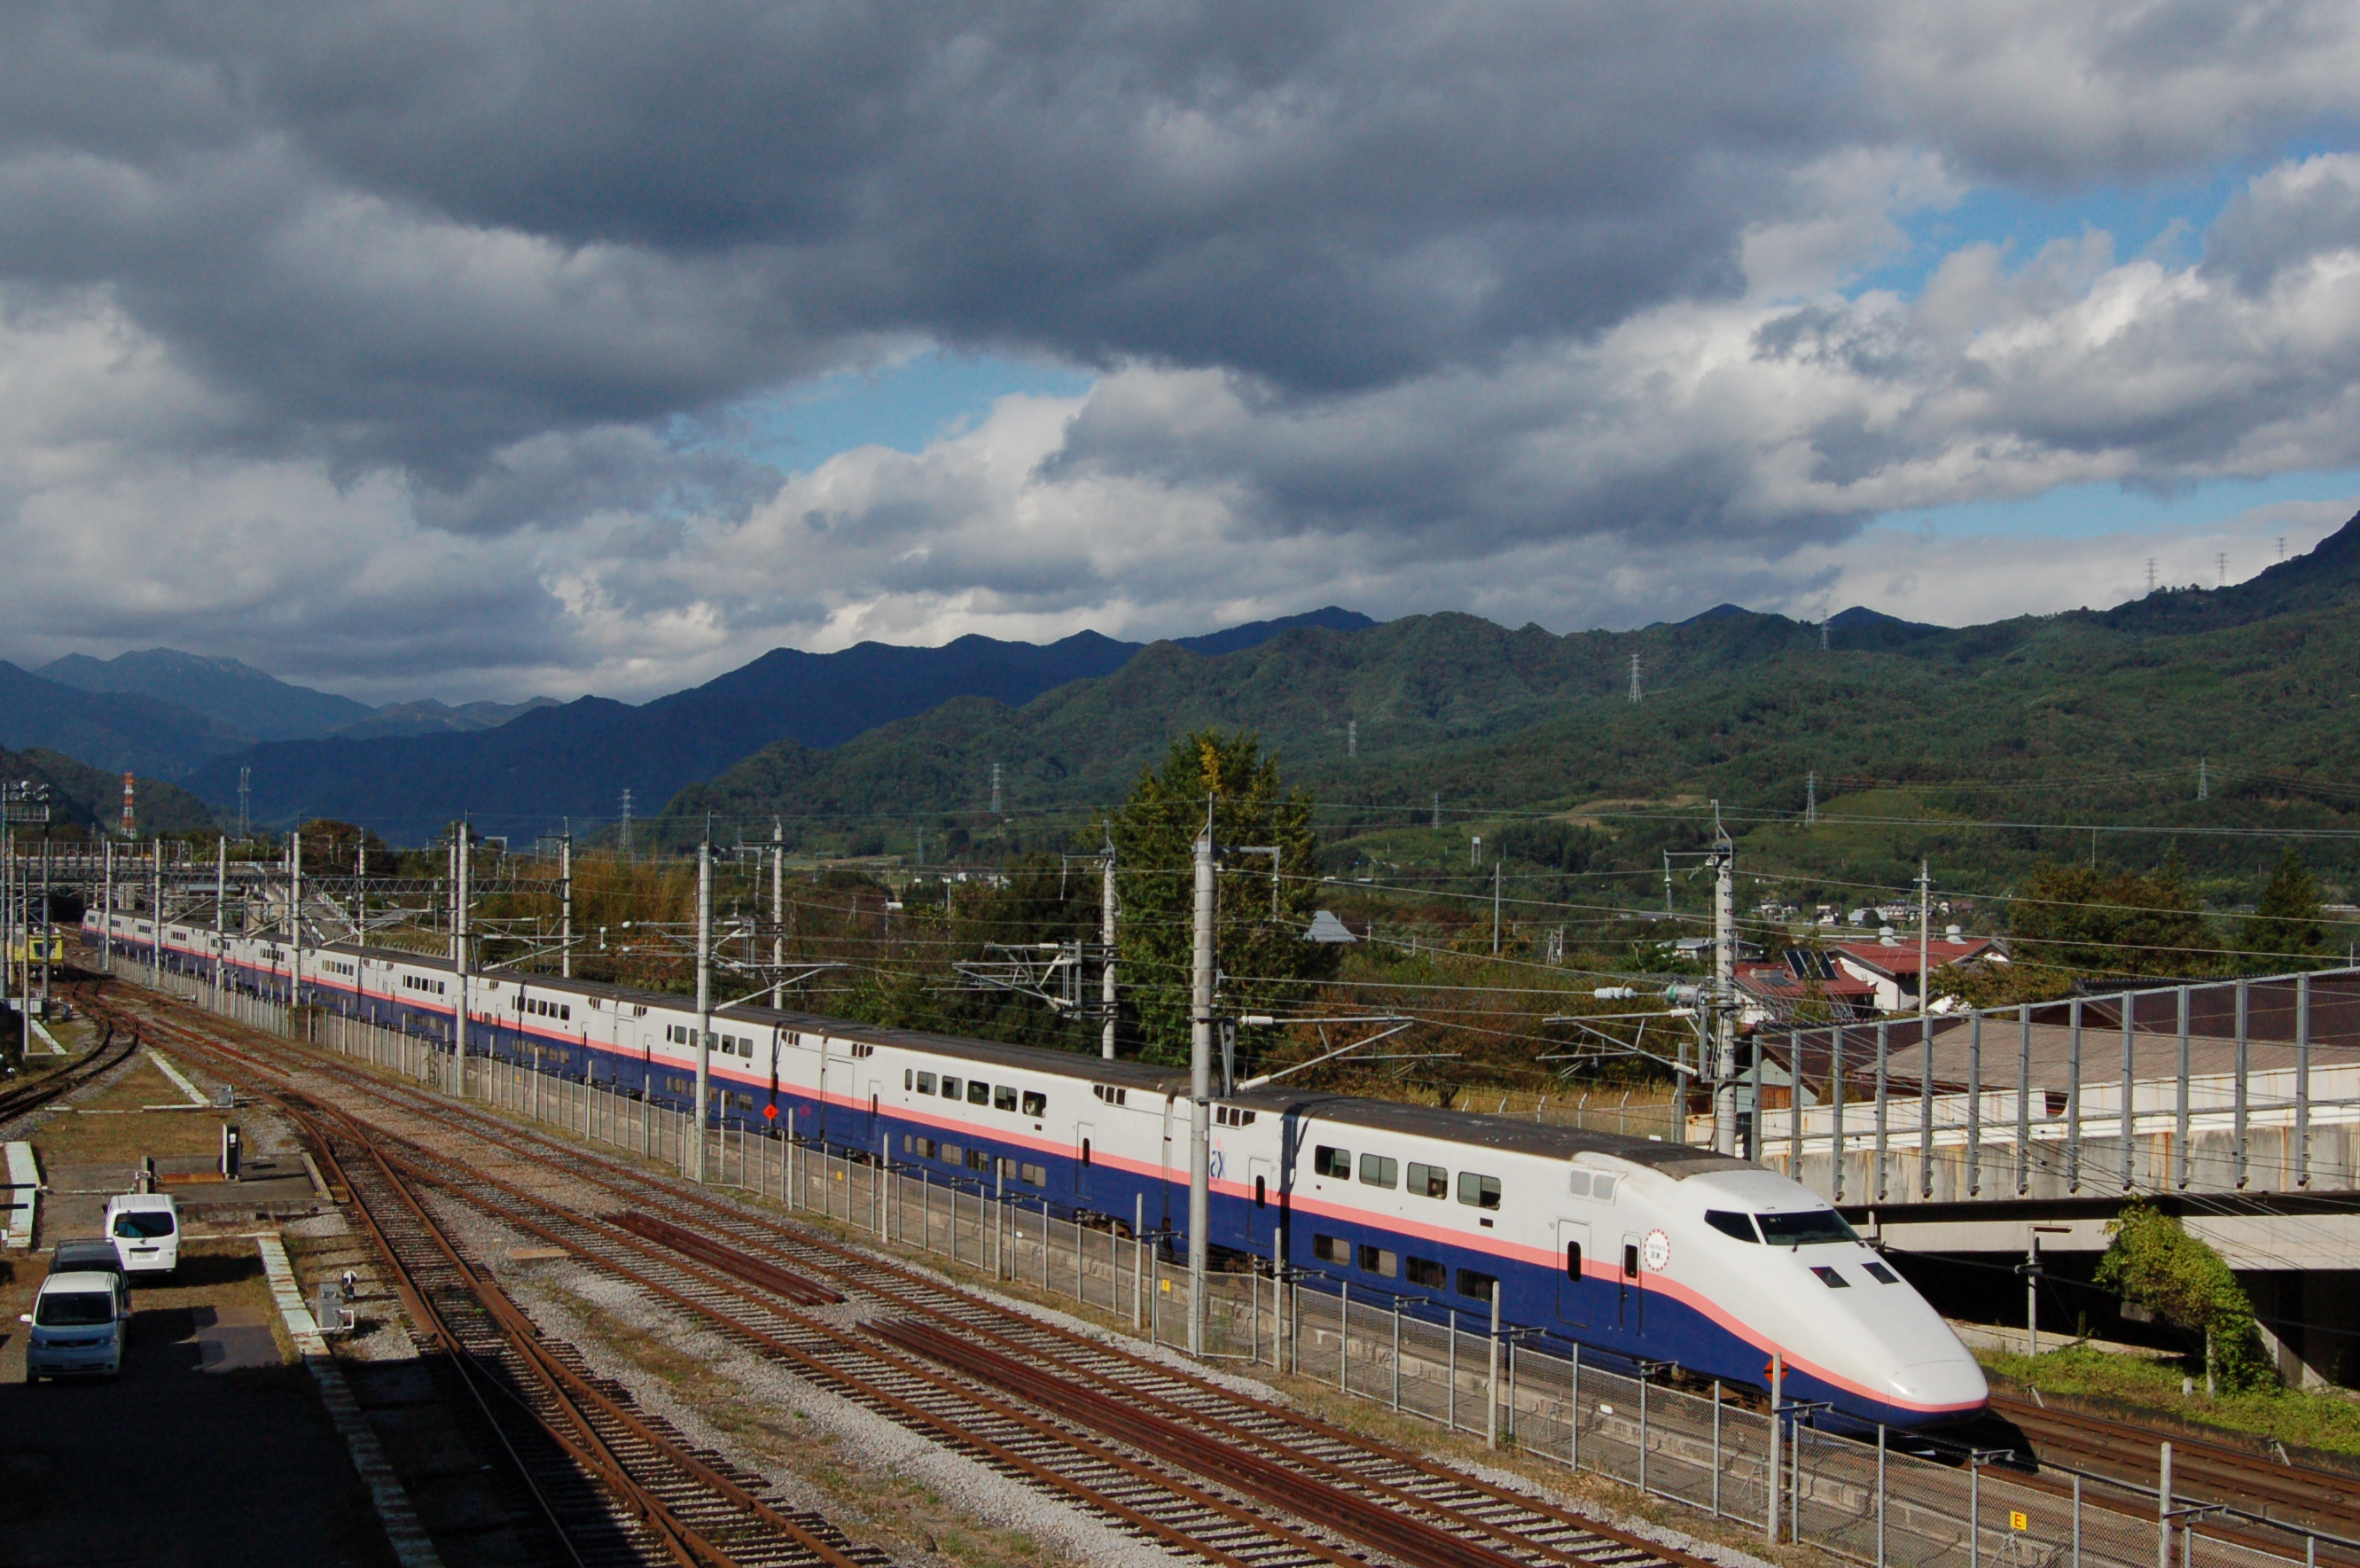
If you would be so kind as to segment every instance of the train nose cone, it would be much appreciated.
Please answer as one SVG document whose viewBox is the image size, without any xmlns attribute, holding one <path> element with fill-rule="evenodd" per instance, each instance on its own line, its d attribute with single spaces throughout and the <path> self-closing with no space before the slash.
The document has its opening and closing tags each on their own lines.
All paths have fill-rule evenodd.
<svg viewBox="0 0 2360 1568">
<path fill-rule="evenodd" d="M 1888 1379 L 1889 1396 L 1895 1404 L 1918 1410 L 1932 1410 L 1977 1408 L 1988 1400 L 1989 1388 L 1979 1366 L 1969 1356 L 1954 1357 L 1907 1365 Z"/>
</svg>

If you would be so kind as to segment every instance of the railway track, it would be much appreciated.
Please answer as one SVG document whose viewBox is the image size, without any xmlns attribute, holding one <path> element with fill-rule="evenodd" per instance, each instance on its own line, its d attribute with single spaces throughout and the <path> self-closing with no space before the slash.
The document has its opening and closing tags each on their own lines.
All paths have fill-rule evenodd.
<svg viewBox="0 0 2360 1568">
<path fill-rule="evenodd" d="M 690 1184 L 600 1157 L 275 1040 L 206 1019 L 203 1034 L 154 1007 L 149 1027 L 171 1031 L 185 1048 L 280 1076 L 291 1066 L 366 1095 L 421 1129 L 413 1137 L 372 1122 L 373 1155 L 411 1186 L 464 1203 L 632 1284 L 649 1298 L 824 1387 L 1033 1486 L 1089 1508 L 1120 1529 L 1217 1563 L 1271 1568 L 1383 1561 L 1445 1567 L 1705 1568 L 1701 1561 L 1520 1492 L 1501 1487 L 1107 1343 L 1062 1329 Z M 532 1185 L 492 1174 L 500 1156 L 522 1153 Z"/>
<path fill-rule="evenodd" d="M 117 1031 L 110 1025 L 109 1033 L 97 1049 L 81 1062 L 0 1094 L 0 1126 L 4 1126 L 62 1096 L 126 1061 L 138 1049 L 141 1041 L 136 1030 Z M 68 987 L 68 994 L 81 999 L 75 989 Z"/>
<path fill-rule="evenodd" d="M 2322 1530 L 2350 1541 L 2360 1541 L 2360 1474 L 2296 1462 L 2289 1456 L 2252 1451 L 2186 1430 L 2146 1425 L 2094 1412 L 1994 1394 L 1991 1408 L 2016 1425 L 2046 1460 L 2152 1490 L 2157 1481 L 2158 1444 L 2169 1441 L 2173 1448 L 2173 1491 L 2176 1497 L 2223 1503 L 2280 1525 Z M 2345 1549 L 2332 1553 L 2339 1561 L 2360 1562 L 2360 1552 Z"/>
</svg>

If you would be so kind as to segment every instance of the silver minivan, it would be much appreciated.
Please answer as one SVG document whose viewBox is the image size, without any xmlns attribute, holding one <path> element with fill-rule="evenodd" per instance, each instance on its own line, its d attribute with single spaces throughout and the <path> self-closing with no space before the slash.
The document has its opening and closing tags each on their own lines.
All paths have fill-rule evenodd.
<svg viewBox="0 0 2360 1568">
<path fill-rule="evenodd" d="M 32 1312 L 19 1316 L 30 1330 L 26 1355 L 27 1379 L 73 1375 L 117 1376 L 120 1371 L 130 1314 L 128 1296 L 121 1276 L 110 1272 L 81 1271 L 49 1275 L 38 1290 Z"/>
<path fill-rule="evenodd" d="M 127 1193 L 109 1198 L 105 1212 L 105 1232 L 115 1247 L 125 1271 L 134 1278 L 169 1276 L 176 1269 L 180 1232 L 176 1201 L 169 1193 Z"/>
</svg>

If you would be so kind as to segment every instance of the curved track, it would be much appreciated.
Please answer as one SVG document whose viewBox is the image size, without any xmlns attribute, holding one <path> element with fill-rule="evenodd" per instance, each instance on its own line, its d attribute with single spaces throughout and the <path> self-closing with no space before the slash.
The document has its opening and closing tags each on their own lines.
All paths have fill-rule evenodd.
<svg viewBox="0 0 2360 1568">
<path fill-rule="evenodd" d="M 1597 1564 L 1603 1568 L 1705 1568 L 1700 1561 L 1521 1492 L 1491 1484 L 1120 1346 L 1052 1324 L 672 1177 L 598 1156 L 301 1048 L 174 1007 L 147 1006 L 150 1027 L 191 1051 L 235 1059 L 246 1073 L 314 1074 L 376 1103 L 369 1131 L 388 1172 L 547 1242 L 639 1289 L 649 1301 L 1028 1485 L 1088 1508 L 1118 1528 L 1214 1562 L 1271 1568 L 1382 1561 L 1451 1568 Z"/>
<path fill-rule="evenodd" d="M 4 1126 L 51 1102 L 129 1059 L 142 1042 L 136 1029 L 119 1031 L 110 1023 L 108 1034 L 100 1046 L 81 1062 L 0 1094 L 0 1126 Z M 68 996 L 87 1006 L 77 987 L 66 987 Z"/>
</svg>

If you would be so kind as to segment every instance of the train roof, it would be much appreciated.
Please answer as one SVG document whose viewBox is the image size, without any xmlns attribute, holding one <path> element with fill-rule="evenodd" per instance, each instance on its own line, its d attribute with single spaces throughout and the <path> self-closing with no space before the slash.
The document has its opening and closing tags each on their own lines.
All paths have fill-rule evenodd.
<svg viewBox="0 0 2360 1568">
<path fill-rule="evenodd" d="M 1263 1105 L 1306 1118 L 1399 1135 L 1426 1137 L 1516 1153 L 1566 1160 L 1587 1153 L 1612 1157 L 1653 1169 L 1677 1180 L 1712 1170 L 1753 1169 L 1749 1162 L 1709 1149 L 1551 1124 L 1520 1121 L 1483 1114 L 1343 1095 L 1285 1095 L 1264 1091 L 1240 1097 L 1238 1103 Z"/>
<path fill-rule="evenodd" d="M 1681 1180 L 1708 1171 L 1754 1169 L 1751 1162 L 1690 1146 L 1470 1112 L 1333 1094 L 1313 1094 L 1262 1087 L 1221 1097 L 1225 1103 L 1270 1113 L 1565 1160 L 1584 1153 L 1613 1157 Z M 1188 1075 L 1184 1069 L 1133 1060 L 1111 1060 L 1042 1047 L 1013 1045 L 736 1002 L 714 1008 L 715 1016 L 743 1023 L 780 1027 L 856 1041 L 1177 1096 L 1187 1094 Z M 500 978 L 528 981 L 533 987 L 677 1008 L 693 1005 L 688 997 L 637 990 L 596 981 L 510 971 Z M 389 952 L 423 968 L 451 972 L 454 967 L 447 956 L 339 942 L 321 944 L 325 951 L 383 957 Z"/>
</svg>

